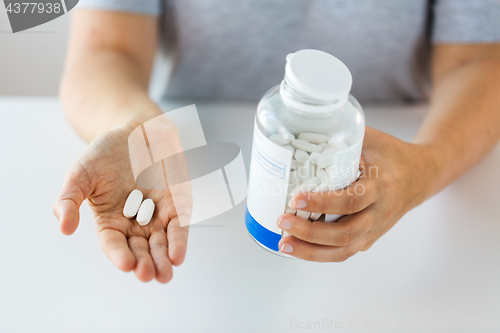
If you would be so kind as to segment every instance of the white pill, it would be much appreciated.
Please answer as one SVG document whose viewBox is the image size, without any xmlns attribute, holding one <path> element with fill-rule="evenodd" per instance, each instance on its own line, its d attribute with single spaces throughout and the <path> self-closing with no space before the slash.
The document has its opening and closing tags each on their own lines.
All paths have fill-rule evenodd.
<svg viewBox="0 0 500 333">
<path fill-rule="evenodd" d="M 343 140 L 337 137 L 332 137 L 328 142 L 328 143 L 331 147 L 335 148 L 339 151 L 348 148 L 348 147 Z"/>
<path fill-rule="evenodd" d="M 303 165 L 297 161 L 298 160 L 292 159 L 291 164 L 291 170 L 297 170 Z"/>
<path fill-rule="evenodd" d="M 312 177 L 303 181 L 291 191 L 291 195 L 292 197 L 299 193 L 306 193 L 311 191 L 315 188 L 321 183 L 320 179 L 316 177 Z"/>
<path fill-rule="evenodd" d="M 313 191 L 319 184 L 320 182 L 319 178 L 311 178 L 313 179 L 307 181 L 300 184 L 292 190 L 290 198 L 294 197 L 297 194 L 301 193 L 305 193 Z M 288 198 L 288 204 L 290 201 Z M 289 204 L 288 205 L 291 207 L 291 205 Z"/>
<path fill-rule="evenodd" d="M 147 225 L 150 221 L 153 215 L 155 207 L 155 205 L 152 199 L 147 199 L 143 201 L 137 214 L 137 218 L 136 218 L 139 225 L 143 226 Z"/>
<path fill-rule="evenodd" d="M 123 210 L 123 214 L 126 218 L 130 218 L 134 217 L 137 213 L 141 205 L 143 199 L 143 195 L 141 191 L 136 189 L 129 194 L 129 195 L 125 203 Z"/>
<path fill-rule="evenodd" d="M 320 178 L 321 180 L 322 181 L 328 178 L 328 175 L 327 175 L 325 170 L 321 168 L 317 168 L 316 173 L 316 177 Z"/>
<path fill-rule="evenodd" d="M 334 155 L 325 155 L 327 156 L 323 156 L 318 159 L 317 162 L 318 167 L 323 168 L 327 168 L 331 166 L 335 163 L 336 156 Z"/>
<path fill-rule="evenodd" d="M 325 222 L 337 222 L 341 217 L 342 219 L 343 215 L 333 214 L 326 214 L 325 217 Z"/>
<path fill-rule="evenodd" d="M 317 171 L 318 167 L 311 163 L 311 165 L 312 171 L 310 175 L 312 176 L 310 177 L 316 177 L 317 173 Z"/>
<path fill-rule="evenodd" d="M 285 134 L 273 134 L 267 138 L 277 144 L 282 146 L 287 144 L 294 140 L 294 136 L 292 134 L 288 133 L 283 133 Z"/>
<path fill-rule="evenodd" d="M 325 192 L 330 191 L 330 186 L 329 182 L 323 182 L 312 191 L 314 192 Z M 335 222 L 339 220 L 343 215 L 331 214 L 325 214 L 325 222 Z"/>
<path fill-rule="evenodd" d="M 309 159 L 309 155 L 306 151 L 298 149 L 295 152 L 294 156 L 295 158 L 300 164 L 304 164 L 305 161 Z"/>
<path fill-rule="evenodd" d="M 319 144 L 326 143 L 330 138 L 330 136 L 323 134 L 317 133 L 313 133 L 303 132 L 299 134 L 298 139 L 308 141 L 315 144 Z"/>
<path fill-rule="evenodd" d="M 291 151 L 292 155 L 294 154 L 295 150 L 294 148 L 288 145 L 282 147 L 290 151 Z"/>
<path fill-rule="evenodd" d="M 314 193 L 323 192 L 329 191 L 329 183 L 327 182 L 323 182 L 311 191 Z M 313 212 L 312 214 L 311 212 L 311 220 L 318 220 L 322 213 Z M 321 168 L 320 170 L 322 170 Z"/>
<path fill-rule="evenodd" d="M 317 177 L 312 177 L 302 182 L 304 184 L 315 184 L 317 186 L 321 183 L 321 179 Z"/>
<path fill-rule="evenodd" d="M 290 173 L 289 180 L 289 184 L 293 185 L 291 186 L 296 186 L 300 184 L 302 182 L 302 178 L 300 176 L 298 171 L 291 171 Z"/>
<path fill-rule="evenodd" d="M 310 218 L 310 219 L 315 221 L 319 219 L 321 217 L 322 213 L 311 213 Z"/>
<path fill-rule="evenodd" d="M 314 164 L 317 165 L 317 163 L 318 159 L 322 157 L 322 154 L 315 152 L 314 152 L 309 156 L 309 160 Z"/>
<path fill-rule="evenodd" d="M 292 235 L 285 231 L 283 231 L 282 234 L 282 238 L 284 238 L 288 236 L 292 236 Z"/>
<path fill-rule="evenodd" d="M 309 142 L 308 141 L 296 139 L 292 141 L 292 146 L 297 149 L 303 150 L 307 152 L 316 152 L 320 153 L 323 151 L 323 147 Z"/>
<path fill-rule="evenodd" d="M 321 143 L 320 146 L 321 146 L 325 149 L 323 150 L 331 148 L 328 144 L 329 143 Z"/>
<path fill-rule="evenodd" d="M 311 178 L 315 176 L 315 172 L 316 168 L 314 164 L 312 164 L 310 160 L 306 160 L 301 168 L 298 170 L 303 182 L 306 178 L 307 179 Z"/>
<path fill-rule="evenodd" d="M 308 219 L 311 214 L 311 213 L 306 211 L 298 210 L 296 214 L 296 216 L 297 216 L 304 219 Z"/>
<path fill-rule="evenodd" d="M 340 151 L 348 148 L 347 144 L 343 141 L 336 141 L 334 145 L 337 150 Z"/>
<path fill-rule="evenodd" d="M 328 149 L 322 150 L 324 151 L 320 154 L 323 156 L 325 156 L 334 155 L 337 151 L 337 149 L 333 147 L 329 147 Z"/>
<path fill-rule="evenodd" d="M 292 196 L 293 193 L 299 185 L 300 184 L 295 185 L 289 184 L 287 188 L 287 196 L 286 200 L 287 204 L 290 203 Z"/>
<path fill-rule="evenodd" d="M 328 176 L 328 177 L 333 178 L 335 178 L 336 177 L 338 173 L 338 169 L 337 166 L 333 166 L 333 165 L 325 169 Z"/>
</svg>

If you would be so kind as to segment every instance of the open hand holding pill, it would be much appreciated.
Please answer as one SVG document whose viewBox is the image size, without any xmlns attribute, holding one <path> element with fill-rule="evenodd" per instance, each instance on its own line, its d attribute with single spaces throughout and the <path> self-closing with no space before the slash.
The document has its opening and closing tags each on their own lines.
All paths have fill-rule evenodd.
<svg viewBox="0 0 500 333">
<path fill-rule="evenodd" d="M 94 140 L 70 170 L 54 206 L 54 212 L 61 222 L 61 231 L 67 235 L 74 233 L 80 223 L 78 207 L 87 199 L 95 219 L 97 235 L 103 251 L 111 262 L 124 272 L 133 271 L 139 280 L 146 282 L 154 279 L 164 284 L 173 278 L 173 267 L 182 264 L 187 248 L 188 229 L 181 226 L 178 214 L 169 189 L 158 188 L 152 189 L 137 183 L 133 175 L 129 151 L 129 143 L 142 147 L 140 137 L 130 136 L 137 124 L 132 122 L 130 126 L 109 131 Z M 167 140 L 171 149 L 177 151 L 183 151 L 177 133 L 158 125 L 155 129 L 165 129 L 161 134 L 161 138 Z M 145 183 L 156 183 L 158 174 L 153 167 L 143 172 L 141 180 Z M 186 198 L 191 194 L 186 191 Z M 143 155 L 148 156 L 147 149 Z"/>
</svg>

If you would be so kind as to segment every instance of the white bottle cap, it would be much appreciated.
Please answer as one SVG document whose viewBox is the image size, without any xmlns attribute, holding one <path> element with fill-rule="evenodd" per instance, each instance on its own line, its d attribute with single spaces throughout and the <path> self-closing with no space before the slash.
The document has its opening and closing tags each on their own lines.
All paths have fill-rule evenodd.
<svg viewBox="0 0 500 333">
<path fill-rule="evenodd" d="M 285 70 L 285 76 L 292 89 L 311 100 L 321 103 L 328 104 L 328 109 L 337 108 L 342 107 L 347 101 L 352 85 L 352 76 L 346 65 L 337 58 L 323 51 L 309 49 L 305 49 L 288 55 L 286 58 L 287 62 Z M 326 108 L 322 107 L 318 107 L 314 110 L 308 107 L 308 112 L 321 112 Z M 285 98 L 287 103 L 289 98 Z M 297 104 L 292 101 L 291 104 Z"/>
</svg>

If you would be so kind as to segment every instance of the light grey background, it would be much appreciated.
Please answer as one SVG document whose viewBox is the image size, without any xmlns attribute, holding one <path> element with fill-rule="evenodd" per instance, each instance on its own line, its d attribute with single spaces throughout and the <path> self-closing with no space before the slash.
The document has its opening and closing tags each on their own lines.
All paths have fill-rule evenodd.
<svg viewBox="0 0 500 333">
<path fill-rule="evenodd" d="M 68 38 L 70 15 L 66 14 L 42 25 L 16 34 L 12 34 L 3 2 L 0 5 L 0 96 L 54 96 L 58 94 L 59 81 L 62 74 L 64 57 Z"/>
</svg>

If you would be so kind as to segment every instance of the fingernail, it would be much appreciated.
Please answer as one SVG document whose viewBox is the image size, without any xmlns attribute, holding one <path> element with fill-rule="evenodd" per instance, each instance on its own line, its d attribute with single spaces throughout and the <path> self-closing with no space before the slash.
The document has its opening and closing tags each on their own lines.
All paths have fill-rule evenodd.
<svg viewBox="0 0 500 333">
<path fill-rule="evenodd" d="M 307 205 L 306 201 L 299 199 L 300 200 L 295 200 L 295 202 L 293 204 L 294 208 L 301 209 L 306 207 Z"/>
<path fill-rule="evenodd" d="M 293 246 L 292 246 L 289 244 L 285 242 L 282 246 L 280 250 L 282 252 L 289 253 L 293 252 Z"/>
<path fill-rule="evenodd" d="M 282 217 L 278 222 L 278 224 L 277 224 L 279 228 L 287 230 L 291 228 L 291 224 L 290 221 Z"/>
</svg>

